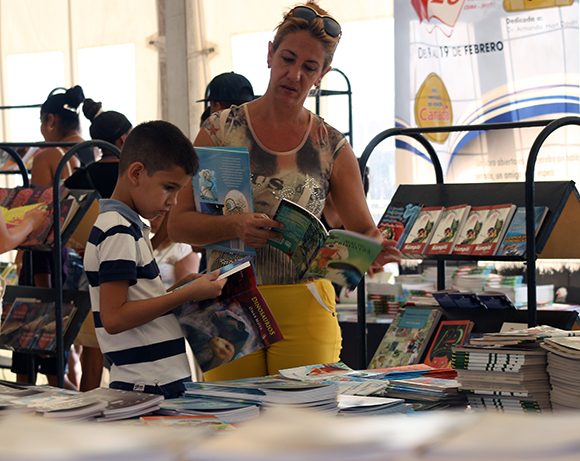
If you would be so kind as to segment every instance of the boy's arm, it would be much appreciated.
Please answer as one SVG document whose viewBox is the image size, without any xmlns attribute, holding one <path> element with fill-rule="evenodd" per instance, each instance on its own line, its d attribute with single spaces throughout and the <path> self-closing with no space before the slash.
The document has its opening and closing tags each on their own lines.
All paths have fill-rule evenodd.
<svg viewBox="0 0 580 461">
<path fill-rule="evenodd" d="M 179 305 L 190 300 L 198 301 L 218 297 L 227 280 L 217 280 L 218 274 L 212 273 L 201 276 L 193 282 L 179 290 L 168 293 L 158 297 L 133 301 L 128 301 L 129 280 L 104 282 L 100 286 L 100 299 L 107 301 L 100 304 L 100 315 L 103 326 L 109 334 L 116 334 L 145 324 L 170 311 Z"/>
</svg>

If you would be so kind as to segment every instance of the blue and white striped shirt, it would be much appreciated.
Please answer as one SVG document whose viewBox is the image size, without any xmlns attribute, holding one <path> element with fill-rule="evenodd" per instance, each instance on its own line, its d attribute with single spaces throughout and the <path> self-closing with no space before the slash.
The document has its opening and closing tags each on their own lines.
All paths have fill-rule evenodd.
<svg viewBox="0 0 580 461">
<path fill-rule="evenodd" d="M 143 223 L 137 213 L 122 202 L 111 199 L 102 199 L 100 203 L 100 213 L 91 232 L 85 251 L 84 260 L 85 269 L 90 285 L 90 297 L 98 341 L 102 351 L 112 363 L 110 375 L 111 386 L 115 382 L 135 385 L 135 390 L 140 390 L 144 386 L 161 386 L 188 379 L 191 374 L 185 350 L 185 340 L 177 319 L 171 312 L 141 326 L 113 335 L 106 332 L 100 319 L 100 307 L 106 300 L 100 300 L 100 283 L 125 280 L 129 282 L 128 301 L 148 299 L 166 294 L 154 257 L 149 235 L 150 228 Z"/>
</svg>

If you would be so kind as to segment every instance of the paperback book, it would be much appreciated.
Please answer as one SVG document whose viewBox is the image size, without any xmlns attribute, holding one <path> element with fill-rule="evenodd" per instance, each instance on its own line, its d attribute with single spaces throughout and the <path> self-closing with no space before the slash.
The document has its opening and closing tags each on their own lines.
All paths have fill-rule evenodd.
<svg viewBox="0 0 580 461">
<path fill-rule="evenodd" d="M 488 206 L 471 207 L 471 208 L 466 221 L 461 228 L 455 245 L 452 251 L 453 254 L 466 255 L 472 254 L 475 245 L 475 241 L 479 235 L 483 226 L 483 224 L 490 210 Z"/>
<path fill-rule="evenodd" d="M 397 315 L 385 333 L 368 367 L 370 369 L 391 367 L 414 364 L 421 362 L 425 351 L 441 317 L 441 311 L 437 308 L 407 306 Z"/>
<path fill-rule="evenodd" d="M 377 226 L 385 238 L 397 241 L 397 248 L 400 249 L 422 208 L 422 204 L 416 203 L 391 202 L 378 222 Z"/>
<path fill-rule="evenodd" d="M 444 206 L 432 206 L 422 208 L 401 248 L 402 253 L 406 255 L 423 255 L 425 252 L 440 219 L 443 211 Z"/>
<path fill-rule="evenodd" d="M 255 274 L 251 266 L 247 266 L 243 270 L 230 274 L 219 298 L 197 302 L 191 301 L 183 304 L 174 310 L 187 340 L 203 372 L 237 359 L 268 346 L 284 338 L 265 300 L 256 286 Z"/>
<path fill-rule="evenodd" d="M 451 206 L 444 209 L 440 219 L 433 233 L 433 236 L 427 246 L 426 254 L 434 255 L 437 254 L 451 254 L 459 236 L 459 231 L 464 225 L 469 213 L 471 206 L 466 204 Z"/>
<path fill-rule="evenodd" d="M 525 207 L 518 207 L 499 247 L 497 254 L 504 256 L 525 256 L 526 252 L 526 212 Z M 548 207 L 544 206 L 535 206 L 534 211 L 535 235 L 537 236 L 548 212 Z"/>
<path fill-rule="evenodd" d="M 453 347 L 464 345 L 468 339 L 474 324 L 471 320 L 442 320 L 435 334 L 425 359 L 425 364 L 437 368 L 449 368 L 451 362 Z"/>
<path fill-rule="evenodd" d="M 495 254 L 516 210 L 516 205 L 512 204 L 501 204 L 491 206 L 488 215 L 483 223 L 481 231 L 475 240 L 472 255 L 483 256 L 487 256 Z"/>
<path fill-rule="evenodd" d="M 295 269 L 297 278 L 326 278 L 340 285 L 352 290 L 356 287 L 381 250 L 381 242 L 358 233 L 340 229 L 334 229 L 327 231 L 321 221 L 313 214 L 304 208 L 286 199 L 282 199 L 273 219 L 285 224 L 280 233 L 280 239 L 268 240 L 271 246 L 280 250 L 290 257 Z"/>
<path fill-rule="evenodd" d="M 254 212 L 254 208 L 250 174 L 250 165 L 249 154 L 246 148 L 200 147 L 195 146 L 195 150 L 199 161 L 199 168 L 197 174 L 192 177 L 192 184 L 196 209 L 201 212 L 212 215 L 229 215 Z M 207 248 L 223 251 L 246 254 L 256 253 L 254 249 L 246 245 L 240 240 L 229 240 L 207 245 Z"/>
</svg>

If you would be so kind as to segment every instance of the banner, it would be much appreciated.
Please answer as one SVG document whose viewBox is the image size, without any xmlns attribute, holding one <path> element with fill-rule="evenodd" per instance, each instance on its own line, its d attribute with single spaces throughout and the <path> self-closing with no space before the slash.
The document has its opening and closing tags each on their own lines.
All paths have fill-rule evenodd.
<svg viewBox="0 0 580 461">
<path fill-rule="evenodd" d="M 398 127 L 423 127 L 477 124 L 559 118 L 566 115 L 580 115 L 579 14 L 578 0 L 395 0 L 396 123 Z M 425 134 L 439 156 L 447 182 L 524 181 L 526 164 L 530 148 L 541 128 Z M 549 137 L 541 149 L 535 169 L 535 180 L 580 180 L 580 126 L 559 129 Z M 434 171 L 422 148 L 408 137 L 397 138 L 397 163 L 415 153 L 427 161 L 407 162 L 408 169 L 397 168 L 400 182 L 423 182 L 426 171 Z"/>
</svg>

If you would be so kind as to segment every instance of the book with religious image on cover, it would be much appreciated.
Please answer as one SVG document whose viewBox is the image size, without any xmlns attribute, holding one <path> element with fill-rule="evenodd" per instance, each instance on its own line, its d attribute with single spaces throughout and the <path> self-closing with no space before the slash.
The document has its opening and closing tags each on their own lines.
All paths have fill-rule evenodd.
<svg viewBox="0 0 580 461">
<path fill-rule="evenodd" d="M 327 231 L 321 221 L 312 213 L 299 205 L 282 198 L 273 219 L 283 224 L 279 239 L 268 240 L 269 245 L 280 250 L 289 256 L 294 266 L 297 279 L 318 278 L 326 278 L 340 285 L 352 290 L 356 287 L 368 269 L 378 256 L 382 248 L 381 242 L 375 239 L 356 232 L 340 229 L 334 229 Z"/>
<path fill-rule="evenodd" d="M 198 302 L 190 301 L 179 306 L 173 311 L 179 322 L 185 337 L 191 347 L 193 353 L 203 372 L 269 346 L 274 343 L 283 339 L 281 331 L 263 296 L 257 288 L 254 271 L 251 265 L 240 271 L 230 274 L 221 294 L 217 298 Z"/>
</svg>

